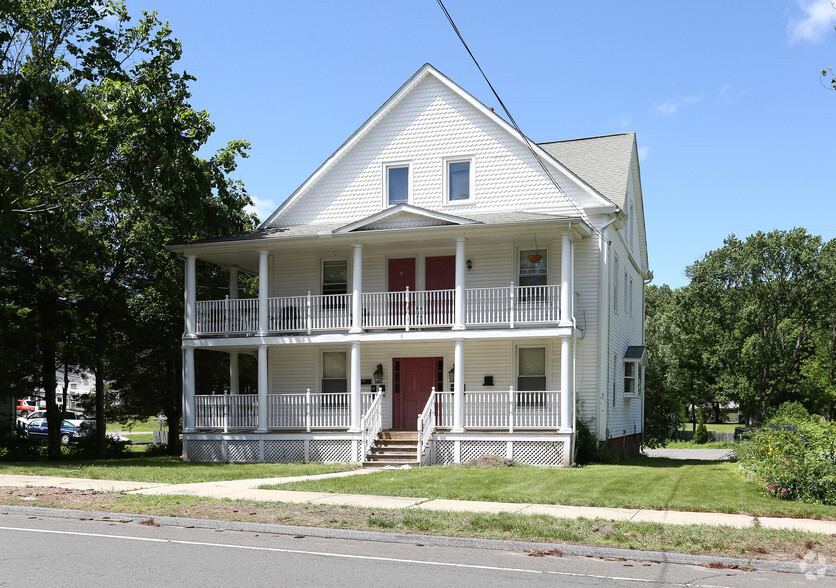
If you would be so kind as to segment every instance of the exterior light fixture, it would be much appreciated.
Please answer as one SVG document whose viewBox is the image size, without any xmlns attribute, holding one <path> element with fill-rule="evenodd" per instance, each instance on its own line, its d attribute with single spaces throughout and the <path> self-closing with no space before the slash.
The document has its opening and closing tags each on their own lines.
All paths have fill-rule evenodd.
<svg viewBox="0 0 836 588">
<path fill-rule="evenodd" d="M 467 270 L 469 271 L 471 270 L 473 265 L 471 260 L 469 259 L 467 259 L 466 264 Z"/>
<path fill-rule="evenodd" d="M 375 371 L 373 373 L 373 380 L 375 384 L 381 384 L 383 380 L 383 368 L 382 364 L 378 364 Z"/>
</svg>

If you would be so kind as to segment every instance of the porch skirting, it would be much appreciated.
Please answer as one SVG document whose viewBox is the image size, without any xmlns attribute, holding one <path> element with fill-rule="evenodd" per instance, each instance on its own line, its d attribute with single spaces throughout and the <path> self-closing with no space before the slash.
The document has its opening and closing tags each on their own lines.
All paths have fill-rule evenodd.
<svg viewBox="0 0 836 588">
<path fill-rule="evenodd" d="M 240 463 L 253 462 L 282 463 L 301 462 L 358 463 L 363 460 L 360 435 L 346 432 L 322 433 L 287 433 L 265 434 L 247 433 L 231 434 L 205 432 L 183 435 L 183 459 L 187 461 Z M 529 465 L 548 466 L 567 466 L 571 464 L 571 433 L 499 433 L 468 431 L 463 433 L 434 433 L 421 465 L 444 465 L 467 462 L 485 455 L 496 455 Z"/>
</svg>

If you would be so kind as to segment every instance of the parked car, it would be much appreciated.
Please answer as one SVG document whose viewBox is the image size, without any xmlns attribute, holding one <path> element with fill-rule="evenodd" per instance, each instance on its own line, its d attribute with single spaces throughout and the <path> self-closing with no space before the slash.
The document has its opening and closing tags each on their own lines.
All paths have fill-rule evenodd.
<svg viewBox="0 0 836 588">
<path fill-rule="evenodd" d="M 17 416 L 24 416 L 35 411 L 37 407 L 36 402 L 26 399 L 18 399 L 16 405 L 15 409 Z"/>
<path fill-rule="evenodd" d="M 63 419 L 72 420 L 84 420 L 84 415 L 78 411 L 65 410 L 62 416 Z M 22 418 L 30 420 L 37 418 L 47 418 L 47 410 L 38 410 Z"/>
<path fill-rule="evenodd" d="M 77 441 L 82 437 L 86 435 L 86 430 L 82 427 L 83 421 L 79 420 L 72 420 L 64 419 L 61 424 L 60 443 L 67 446 L 70 442 Z M 46 418 L 38 418 L 29 420 L 26 429 L 26 434 L 29 439 L 44 439 L 48 438 L 48 424 Z"/>
</svg>

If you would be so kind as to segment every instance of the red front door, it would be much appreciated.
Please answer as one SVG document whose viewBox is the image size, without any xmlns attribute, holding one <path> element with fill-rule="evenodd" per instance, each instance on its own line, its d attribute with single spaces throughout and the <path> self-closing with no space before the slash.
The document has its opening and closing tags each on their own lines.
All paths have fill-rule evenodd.
<svg viewBox="0 0 836 588">
<path fill-rule="evenodd" d="M 443 359 L 439 357 L 421 357 L 417 358 L 393 358 L 393 382 L 392 427 L 396 429 L 414 429 L 417 425 L 417 419 L 426 405 L 433 387 L 440 391 L 443 384 Z"/>
<path fill-rule="evenodd" d="M 426 287 L 428 291 L 455 290 L 455 256 L 440 256 L 438 257 L 427 257 L 425 261 Z M 452 294 L 448 292 L 434 292 L 428 295 L 425 308 L 428 324 L 449 325 L 453 324 L 454 307 Z"/>
<path fill-rule="evenodd" d="M 411 293 L 415 291 L 416 275 L 416 262 L 415 258 L 397 258 L 388 260 L 388 288 L 389 292 L 402 292 L 408 288 Z M 394 325 L 405 324 L 405 314 L 406 310 L 405 299 L 402 295 L 392 299 L 390 306 L 390 324 Z"/>
</svg>

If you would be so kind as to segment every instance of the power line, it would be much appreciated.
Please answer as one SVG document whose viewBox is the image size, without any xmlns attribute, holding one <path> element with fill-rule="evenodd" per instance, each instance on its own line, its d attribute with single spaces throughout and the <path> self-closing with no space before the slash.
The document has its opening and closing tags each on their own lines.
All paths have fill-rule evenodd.
<svg viewBox="0 0 836 588">
<path fill-rule="evenodd" d="M 451 16 L 441 0 L 436 1 L 444 13 L 448 21 L 497 100 L 514 128 L 517 132 L 532 155 L 536 160 L 548 178 L 558 191 L 561 197 L 570 204 L 582 219 L 597 233 L 599 232 L 592 224 L 583 210 L 568 196 L 554 177 L 532 145 L 530 140 L 523 132 L 493 86 L 466 42 Z"/>
</svg>

